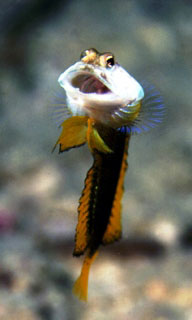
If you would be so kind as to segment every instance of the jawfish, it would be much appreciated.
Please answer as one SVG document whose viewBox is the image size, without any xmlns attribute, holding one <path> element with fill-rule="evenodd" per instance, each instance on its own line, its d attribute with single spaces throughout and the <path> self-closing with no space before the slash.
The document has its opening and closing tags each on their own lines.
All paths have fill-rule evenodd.
<svg viewBox="0 0 192 320">
<path fill-rule="evenodd" d="M 59 146 L 59 152 L 63 152 L 75 147 L 78 147 L 87 143 L 93 157 L 93 166 L 88 170 L 83 191 L 79 201 L 78 212 L 78 221 L 76 229 L 74 255 L 77 257 L 85 253 L 85 257 L 80 275 L 74 284 L 73 293 L 81 300 L 87 300 L 88 292 L 88 280 L 90 267 L 98 253 L 99 246 L 109 244 L 120 239 L 122 233 L 121 218 L 121 202 L 123 194 L 123 187 L 125 174 L 127 167 L 128 146 L 132 134 L 149 130 L 162 121 L 164 113 L 164 105 L 158 92 L 152 86 L 146 90 L 124 69 L 117 62 L 111 52 L 100 53 L 95 49 L 91 48 L 82 52 L 80 60 L 71 66 L 59 76 L 58 82 L 65 91 L 66 95 L 66 108 L 69 116 L 61 124 L 62 132 L 54 147 Z"/>
</svg>

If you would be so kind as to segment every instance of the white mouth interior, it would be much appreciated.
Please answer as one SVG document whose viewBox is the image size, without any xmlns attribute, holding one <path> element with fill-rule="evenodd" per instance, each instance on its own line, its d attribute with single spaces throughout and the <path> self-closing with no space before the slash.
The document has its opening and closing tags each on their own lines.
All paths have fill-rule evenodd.
<svg viewBox="0 0 192 320">
<path fill-rule="evenodd" d="M 90 93 L 102 94 L 111 93 L 110 89 L 106 86 L 97 78 L 91 74 L 85 73 L 87 74 L 79 74 L 73 78 L 71 82 L 73 87 L 78 88 L 83 93 L 89 94 Z"/>
</svg>

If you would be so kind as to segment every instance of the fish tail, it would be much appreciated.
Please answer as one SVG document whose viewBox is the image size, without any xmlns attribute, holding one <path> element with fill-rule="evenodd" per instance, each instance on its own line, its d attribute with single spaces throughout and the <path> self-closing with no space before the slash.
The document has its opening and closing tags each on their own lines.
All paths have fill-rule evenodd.
<svg viewBox="0 0 192 320">
<path fill-rule="evenodd" d="M 85 257 L 82 268 L 80 276 L 77 279 L 73 287 L 73 294 L 79 298 L 80 300 L 87 301 L 88 293 L 88 286 L 89 272 L 91 265 L 95 259 L 98 253 L 98 251 L 97 251 L 92 255 L 90 256 L 88 253 L 86 257 Z"/>
</svg>

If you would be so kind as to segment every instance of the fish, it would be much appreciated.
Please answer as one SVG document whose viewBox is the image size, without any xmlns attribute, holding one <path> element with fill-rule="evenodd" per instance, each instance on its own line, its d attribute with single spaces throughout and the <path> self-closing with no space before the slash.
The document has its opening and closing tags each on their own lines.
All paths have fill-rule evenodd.
<svg viewBox="0 0 192 320">
<path fill-rule="evenodd" d="M 75 244 L 73 255 L 77 257 L 86 254 L 80 274 L 73 287 L 73 293 L 81 300 L 88 301 L 88 283 L 90 267 L 98 254 L 100 245 L 108 245 L 120 239 L 122 235 L 122 226 L 121 222 L 122 202 L 125 175 L 128 165 L 127 161 L 128 151 L 131 136 L 136 133 L 140 133 L 156 126 L 162 121 L 165 112 L 163 101 L 159 94 L 153 87 L 149 88 L 149 94 L 146 96 L 144 87 L 127 72 L 116 60 L 114 55 L 110 52 L 99 53 L 96 49 L 92 48 L 83 51 L 80 56 L 80 60 L 76 62 L 59 75 L 58 82 L 64 90 L 66 95 L 66 103 L 64 107 L 64 118 L 60 124 L 62 131 L 53 149 L 59 145 L 59 153 L 87 144 L 93 158 L 93 163 L 86 176 L 83 190 L 79 200 L 78 213 L 78 219 L 75 237 Z"/>
</svg>

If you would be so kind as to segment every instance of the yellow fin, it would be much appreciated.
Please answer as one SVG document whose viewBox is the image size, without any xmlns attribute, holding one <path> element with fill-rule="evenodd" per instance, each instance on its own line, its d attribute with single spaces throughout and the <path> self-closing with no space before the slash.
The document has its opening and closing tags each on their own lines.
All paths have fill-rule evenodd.
<svg viewBox="0 0 192 320">
<path fill-rule="evenodd" d="M 94 127 L 94 120 L 89 118 L 88 120 L 88 124 L 87 137 L 88 145 L 91 151 L 92 151 L 95 149 L 103 153 L 109 153 L 113 152 L 106 144 L 99 134 L 97 130 Z"/>
<path fill-rule="evenodd" d="M 119 178 L 116 190 L 112 208 L 111 213 L 110 219 L 106 230 L 102 240 L 103 244 L 108 244 L 113 242 L 117 240 L 121 237 L 122 230 L 121 221 L 121 201 L 123 194 L 123 188 L 124 178 L 127 167 L 127 146 L 129 141 L 129 137 L 125 138 L 127 139 L 125 146 L 124 153 L 122 161 L 121 169 L 120 171 Z"/>
<path fill-rule="evenodd" d="M 79 201 L 78 213 L 78 223 L 76 229 L 75 244 L 75 248 L 73 254 L 73 255 L 78 256 L 82 254 L 83 254 L 87 247 L 88 242 L 87 237 L 87 233 L 89 213 L 89 209 L 90 195 L 92 186 L 92 182 L 94 173 L 93 167 L 88 171 L 87 176 L 85 182 L 85 186 L 81 197 Z"/>
<path fill-rule="evenodd" d="M 80 300 L 87 301 L 88 295 L 88 284 L 89 272 L 91 264 L 92 264 L 96 257 L 98 253 L 97 250 L 90 258 L 89 255 L 86 256 L 84 261 L 83 264 L 80 276 L 78 278 L 75 283 L 73 287 L 73 294 L 77 296 Z"/>
<path fill-rule="evenodd" d="M 57 145 L 60 144 L 60 152 L 66 151 L 67 150 L 71 148 L 79 146 L 85 143 L 87 138 L 86 139 L 87 129 L 87 123 L 88 117 L 84 116 L 74 116 L 70 118 L 69 118 L 62 123 L 62 132 L 60 136 L 53 149 L 53 151 L 54 151 Z"/>
</svg>

